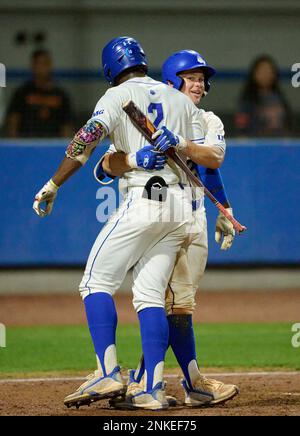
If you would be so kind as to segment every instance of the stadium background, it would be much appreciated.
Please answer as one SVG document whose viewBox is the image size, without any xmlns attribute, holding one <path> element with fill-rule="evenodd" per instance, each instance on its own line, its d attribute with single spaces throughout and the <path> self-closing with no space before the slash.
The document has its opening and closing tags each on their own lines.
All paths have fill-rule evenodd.
<svg viewBox="0 0 300 436">
<path fill-rule="evenodd" d="M 205 367 L 220 370 L 254 369 L 299 370 L 300 350 L 291 346 L 291 326 L 300 320 L 300 236 L 299 227 L 300 89 L 291 86 L 291 66 L 299 61 L 300 4 L 296 1 L 212 1 L 207 4 L 196 1 L 79 1 L 2 1 L 0 5 L 1 53 L 0 62 L 6 66 L 6 88 L 0 89 L 2 113 L 15 88 L 29 77 L 29 56 L 34 48 L 45 47 L 53 53 L 56 80 L 70 93 L 76 115 L 76 129 L 88 118 L 97 100 L 106 88 L 100 66 L 101 48 L 108 40 L 117 35 L 127 34 L 138 39 L 147 53 L 152 75 L 158 78 L 161 63 L 172 51 L 192 47 L 200 52 L 219 70 L 202 108 L 212 110 L 223 119 L 227 135 L 228 152 L 222 170 L 224 181 L 237 218 L 248 227 L 247 233 L 235 239 L 232 250 L 222 253 L 213 240 L 216 211 L 207 203 L 209 230 L 209 263 L 200 294 L 195 321 L 202 323 L 207 336 L 202 337 L 201 344 L 212 352 L 202 361 Z M 51 175 L 61 159 L 66 144 L 64 140 L 9 140 L 0 138 L 2 224 L 0 230 L 0 322 L 7 326 L 7 348 L 0 348 L 0 378 L 55 372 L 67 374 L 93 368 L 91 348 L 88 357 L 77 358 L 78 351 L 67 347 L 79 334 L 73 324 L 80 326 L 85 323 L 77 288 L 89 249 L 102 224 L 95 217 L 101 194 L 92 174 L 93 165 L 106 148 L 98 150 L 84 168 L 59 193 L 52 215 L 42 221 L 31 211 L 33 195 Z M 238 97 L 250 63 L 254 57 L 264 52 L 273 56 L 280 67 L 282 88 L 293 111 L 293 138 L 259 139 L 233 138 L 233 116 L 237 108 Z M 56 347 L 46 355 L 47 364 L 38 357 L 59 331 L 64 339 L 60 345 L 66 352 L 63 360 L 55 359 Z M 120 296 L 120 325 L 136 324 L 130 303 Z M 234 356 L 234 346 L 243 359 L 231 359 L 224 353 L 214 354 L 212 338 L 221 337 L 217 348 L 229 347 L 228 355 Z M 234 328 L 244 333 L 249 343 L 226 342 Z M 281 398 L 261 405 L 264 413 L 274 406 L 275 413 L 281 413 Z M 22 360 L 24 336 L 29 342 L 27 360 Z M 16 44 L 16 37 L 21 31 L 27 38 L 25 44 Z M 288 413 L 299 412 L 300 403 L 289 404 Z M 134 364 L 131 356 L 125 356 L 122 362 L 125 367 Z M 34 43 L 37 33 L 46 35 L 43 43 Z M 51 325 L 49 336 L 43 336 L 45 325 Z M 0 414 L 11 413 L 12 408 L 1 408 Z M 82 345 L 90 340 L 83 326 L 84 335 Z M 120 341 L 126 349 L 127 344 L 120 330 Z M 233 414 L 238 411 L 232 405 L 227 412 Z M 249 356 L 244 348 L 251 348 L 254 354 Z M 40 329 L 40 337 L 35 336 L 31 326 L 36 332 Z M 126 283 L 122 290 L 128 293 L 129 287 Z M 177 365 L 170 359 L 169 367 Z M 133 335 L 133 344 L 139 338 Z"/>
</svg>

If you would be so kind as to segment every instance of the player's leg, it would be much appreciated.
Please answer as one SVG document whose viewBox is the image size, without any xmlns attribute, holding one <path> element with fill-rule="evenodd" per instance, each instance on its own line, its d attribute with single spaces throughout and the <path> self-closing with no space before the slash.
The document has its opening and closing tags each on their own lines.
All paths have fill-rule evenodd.
<svg viewBox="0 0 300 436">
<path fill-rule="evenodd" d="M 171 314 L 167 318 L 170 330 L 169 345 L 171 345 L 185 376 L 189 378 L 188 367 L 190 361 L 196 361 L 195 347 L 193 329 L 191 323 L 191 317 L 194 307 L 194 295 L 193 291 L 194 287 L 190 273 L 190 269 L 187 260 L 186 247 L 180 249 L 176 258 L 176 265 L 172 273 L 172 277 L 169 282 L 167 287 L 166 308 L 167 314 Z M 141 390 L 141 386 L 144 386 L 145 363 L 144 356 L 142 356 L 136 370 L 130 370 L 129 375 L 127 396 L 129 396 Z M 174 399 L 171 397 L 167 397 L 169 404 L 174 405 Z M 197 246 L 201 245 L 198 240 L 199 236 L 195 234 L 194 238 L 197 242 Z M 123 405 L 125 409 L 126 402 Z"/>
<path fill-rule="evenodd" d="M 201 220 L 203 224 L 199 228 L 199 233 L 194 235 L 192 242 L 188 247 L 186 260 L 192 277 L 192 288 L 190 285 L 190 279 L 184 279 L 186 272 L 184 265 L 184 256 L 176 265 L 170 283 L 172 291 L 168 293 L 166 306 L 168 311 L 169 333 L 169 341 L 174 353 L 183 372 L 184 376 L 182 383 L 185 393 L 185 404 L 189 406 L 201 406 L 205 404 L 210 405 L 220 403 L 232 398 L 238 393 L 238 389 L 235 385 L 229 384 L 225 384 L 219 381 L 204 377 L 200 372 L 196 355 L 195 339 L 193 330 L 192 315 L 195 305 L 195 292 L 199 287 L 199 283 L 204 273 L 205 267 L 207 260 L 207 233 L 206 216 L 204 215 Z"/>
<path fill-rule="evenodd" d="M 168 346 L 168 324 L 165 311 L 165 291 L 176 257 L 176 252 L 180 249 L 183 239 L 182 231 L 179 228 L 179 232 L 174 232 L 156 244 L 151 250 L 147 251 L 134 268 L 133 275 L 134 280 L 133 289 L 134 298 L 133 303 L 138 314 L 140 325 L 143 354 L 144 357 L 143 362 L 136 372 L 131 371 L 130 375 L 128 391 L 125 399 L 112 403 L 115 407 L 122 408 L 136 408 L 159 409 L 167 408 L 169 405 L 165 395 L 163 378 L 163 374 L 165 354 Z"/>
<path fill-rule="evenodd" d="M 190 386 L 193 380 L 199 371 L 197 363 L 195 341 L 192 317 L 195 305 L 195 288 L 199 286 L 195 284 L 195 279 L 199 280 L 204 272 L 207 256 L 207 233 L 205 212 L 203 209 L 203 213 L 197 212 L 195 216 L 194 232 L 198 233 L 193 233 L 179 252 L 173 273 L 168 285 L 166 299 L 166 310 L 168 315 L 169 331 L 169 343 L 183 372 L 185 378 Z"/>
<path fill-rule="evenodd" d="M 199 371 L 197 362 L 195 340 L 192 318 L 192 314 L 195 306 L 194 292 L 194 288 L 189 267 L 187 252 L 185 249 L 181 249 L 170 281 L 168 285 L 166 303 L 167 316 L 169 327 L 169 344 L 182 370 L 185 379 L 189 386 L 192 386 L 194 381 L 198 378 Z M 203 402 L 211 401 L 211 395 L 203 395 Z"/>
<path fill-rule="evenodd" d="M 151 231 L 154 224 L 141 220 L 137 221 L 136 216 L 142 216 L 148 206 L 130 197 L 123 204 L 117 213 L 110 219 L 105 227 L 100 233 L 91 251 L 80 287 L 81 294 L 84 301 L 90 332 L 93 342 L 98 364 L 98 370 L 89 381 L 80 387 L 78 391 L 65 399 L 65 405 L 81 405 L 87 403 L 90 399 L 94 401 L 120 393 L 119 391 L 124 390 L 117 361 L 115 340 L 117 317 L 113 299 L 114 292 L 120 287 L 126 273 L 139 259 L 147 248 L 152 246 L 161 237 L 158 232 Z"/>
<path fill-rule="evenodd" d="M 77 407 L 94 401 L 123 393 L 124 389 L 124 384 L 120 374 L 120 370 L 117 360 L 115 341 L 117 322 L 117 315 L 113 299 L 115 289 L 118 285 L 118 277 L 115 271 L 108 268 L 109 250 L 115 250 L 116 245 L 120 245 L 120 250 L 125 249 L 123 240 L 117 241 L 118 232 L 122 227 L 126 214 L 132 203 L 131 197 L 121 205 L 119 210 L 108 222 L 98 236 L 91 250 L 80 286 L 80 290 L 84 303 L 88 324 L 96 355 L 97 365 L 98 369 L 88 377 L 87 381 L 80 386 L 77 391 L 65 398 L 65 404 L 69 407 L 73 405 Z M 114 279 L 107 287 L 106 276 L 98 274 L 99 263 L 103 257 L 104 271 L 108 276 L 109 272 Z M 123 272 L 127 266 L 124 260 L 129 261 L 125 256 L 118 259 L 124 263 L 120 267 L 120 281 Z"/>
<path fill-rule="evenodd" d="M 205 272 L 206 267 L 207 263 L 208 253 L 208 246 L 207 223 L 206 213 L 204 209 L 203 211 L 198 213 L 196 217 L 197 221 L 196 225 L 199 230 L 199 232 L 193 235 L 192 241 L 187 249 L 187 253 L 188 263 L 193 284 L 194 295 L 199 288 L 201 280 Z"/>
</svg>

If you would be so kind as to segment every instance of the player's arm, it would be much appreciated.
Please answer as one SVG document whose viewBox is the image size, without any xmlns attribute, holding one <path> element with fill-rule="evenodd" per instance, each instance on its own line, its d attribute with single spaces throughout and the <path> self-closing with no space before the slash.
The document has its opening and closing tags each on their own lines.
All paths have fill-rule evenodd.
<svg viewBox="0 0 300 436">
<path fill-rule="evenodd" d="M 41 218 L 51 213 L 56 195 L 59 187 L 84 165 L 95 148 L 98 142 L 105 138 L 107 133 L 105 128 L 99 121 L 93 120 L 89 120 L 75 135 L 66 150 L 66 154 L 59 167 L 53 176 L 42 188 L 35 196 L 35 200 L 32 207 Z M 46 209 L 41 209 L 41 203 L 46 202 Z"/>
<path fill-rule="evenodd" d="M 196 165 L 196 171 L 203 183 L 206 187 L 224 207 L 228 209 L 233 216 L 233 211 L 226 193 L 220 170 L 218 169 L 211 169 Z M 221 249 L 225 250 L 229 249 L 232 245 L 235 234 L 235 231 L 232 224 L 223 214 L 219 213 L 216 221 L 215 232 L 215 239 L 217 243 L 221 243 Z"/>
<path fill-rule="evenodd" d="M 108 153 L 104 155 L 104 157 L 102 162 L 102 166 L 104 173 L 114 177 L 119 177 L 123 176 L 124 173 L 131 170 L 132 169 L 128 162 L 128 154 L 120 151 L 118 152 Z"/>
<path fill-rule="evenodd" d="M 204 144 L 209 146 L 213 145 L 217 147 L 225 152 L 226 147 L 224 127 L 221 119 L 212 112 L 201 111 L 201 116 L 205 133 Z M 198 166 L 198 172 L 202 180 L 205 185 L 213 194 L 217 199 L 224 207 L 229 208 L 230 206 L 228 198 L 225 189 L 221 173 L 219 169 L 212 169 L 208 167 L 204 168 L 202 166 Z"/>
<path fill-rule="evenodd" d="M 219 168 L 222 164 L 224 159 L 224 151 L 220 147 L 213 145 L 203 145 L 187 140 L 186 143 L 186 147 L 184 147 L 182 151 L 187 157 L 191 159 L 196 163 L 204 166 L 208 168 L 215 169 Z"/>
<path fill-rule="evenodd" d="M 231 208 L 230 204 L 225 188 L 223 180 L 220 169 L 212 169 L 204 167 L 200 165 L 197 165 L 197 172 L 199 176 L 204 184 L 220 203 L 226 208 Z"/>
<path fill-rule="evenodd" d="M 107 180 L 107 176 L 112 178 L 115 177 L 121 177 L 125 173 L 134 169 L 151 170 L 159 170 L 163 169 L 166 163 L 166 157 L 164 153 L 156 151 L 154 147 L 150 145 L 148 145 L 134 153 L 124 154 L 126 153 L 118 151 L 113 152 L 110 150 L 100 159 L 95 168 L 94 173 L 96 180 L 103 184 L 110 183 L 102 180 Z"/>
<path fill-rule="evenodd" d="M 194 162 L 209 168 L 219 168 L 224 160 L 224 150 L 220 147 L 216 145 L 206 145 L 191 141 L 173 133 L 164 126 L 155 133 L 152 138 L 155 139 L 155 146 L 157 150 L 164 152 L 170 147 L 174 147 L 176 151 L 180 151 L 188 157 Z"/>
<path fill-rule="evenodd" d="M 220 170 L 216 169 L 204 168 L 198 165 L 197 170 L 199 176 L 205 185 L 213 194 L 218 201 L 233 214 L 233 211 L 227 196 Z M 219 117 L 218 117 L 212 112 L 203 112 L 203 120 L 205 124 L 205 143 L 214 143 L 216 144 L 225 150 L 226 146 L 225 139 L 224 127 Z M 216 243 L 221 243 L 221 249 L 225 250 L 230 248 L 233 242 L 235 232 L 232 224 L 223 214 L 219 213 L 216 221 L 215 236 Z"/>
</svg>

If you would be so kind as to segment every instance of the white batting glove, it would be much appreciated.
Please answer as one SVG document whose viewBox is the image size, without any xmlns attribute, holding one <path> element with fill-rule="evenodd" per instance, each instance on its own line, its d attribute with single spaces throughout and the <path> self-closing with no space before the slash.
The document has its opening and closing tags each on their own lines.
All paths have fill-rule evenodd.
<svg viewBox="0 0 300 436">
<path fill-rule="evenodd" d="M 52 210 L 55 198 L 57 194 L 58 186 L 54 184 L 54 183 L 51 178 L 36 195 L 35 200 L 33 204 L 33 208 L 36 213 L 42 218 L 50 214 Z M 46 204 L 46 208 L 44 209 L 41 208 L 41 205 L 44 201 Z"/>
<path fill-rule="evenodd" d="M 221 245 L 221 250 L 226 250 L 231 248 L 235 234 L 235 231 L 232 223 L 220 212 L 217 218 L 216 223 L 215 236 L 215 240 L 217 243 L 221 243 L 222 237 L 223 235 L 223 241 Z M 232 216 L 233 212 L 232 208 L 227 208 L 228 211 Z"/>
</svg>

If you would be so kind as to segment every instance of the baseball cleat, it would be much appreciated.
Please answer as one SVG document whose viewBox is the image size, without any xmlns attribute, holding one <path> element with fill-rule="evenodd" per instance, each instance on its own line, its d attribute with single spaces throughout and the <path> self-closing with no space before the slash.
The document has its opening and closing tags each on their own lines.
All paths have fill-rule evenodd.
<svg viewBox="0 0 300 436">
<path fill-rule="evenodd" d="M 144 381 L 143 377 L 139 384 L 134 378 L 135 370 L 130 370 L 129 373 L 127 388 L 126 394 L 120 397 L 114 398 L 109 401 L 110 406 L 117 409 L 130 410 L 138 409 L 159 410 L 164 410 L 169 407 L 169 403 L 167 398 L 165 394 L 165 383 L 160 382 L 150 391 L 144 391 Z M 175 397 L 169 397 L 170 401 L 173 406 L 177 404 Z"/>
<path fill-rule="evenodd" d="M 120 367 L 116 367 L 109 375 L 104 377 L 97 371 L 87 376 L 87 380 L 73 393 L 67 396 L 64 400 L 64 404 L 69 408 L 74 406 L 78 409 L 80 407 L 84 405 L 90 406 L 91 403 L 107 398 L 112 398 L 117 396 L 122 395 L 126 392 L 126 387 L 123 382 L 120 371 Z"/>
<path fill-rule="evenodd" d="M 196 381 L 192 389 L 190 388 L 185 380 L 182 381 L 182 385 L 184 389 L 185 393 L 185 398 L 184 405 L 189 407 L 208 406 L 219 404 L 223 403 L 231 399 L 239 393 L 239 390 L 237 386 L 232 384 L 225 384 L 219 381 L 205 377 L 201 375 Z"/>
</svg>

